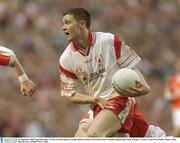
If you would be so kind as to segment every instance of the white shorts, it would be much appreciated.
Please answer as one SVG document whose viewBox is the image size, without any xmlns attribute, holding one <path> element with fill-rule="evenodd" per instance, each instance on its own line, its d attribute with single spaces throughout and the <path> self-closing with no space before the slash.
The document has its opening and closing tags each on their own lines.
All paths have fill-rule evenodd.
<svg viewBox="0 0 180 143">
<path fill-rule="evenodd" d="M 174 128 L 180 128 L 180 109 L 173 109 L 172 112 L 172 119 Z"/>
</svg>

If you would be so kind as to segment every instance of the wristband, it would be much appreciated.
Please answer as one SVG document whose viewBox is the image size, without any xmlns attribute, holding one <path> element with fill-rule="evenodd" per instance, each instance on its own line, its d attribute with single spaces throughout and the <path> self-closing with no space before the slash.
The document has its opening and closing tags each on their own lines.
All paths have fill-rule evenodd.
<svg viewBox="0 0 180 143">
<path fill-rule="evenodd" d="M 28 80 L 28 78 L 26 74 L 24 72 L 24 74 L 18 77 L 18 79 L 20 82 L 21 83 L 27 80 Z"/>
</svg>

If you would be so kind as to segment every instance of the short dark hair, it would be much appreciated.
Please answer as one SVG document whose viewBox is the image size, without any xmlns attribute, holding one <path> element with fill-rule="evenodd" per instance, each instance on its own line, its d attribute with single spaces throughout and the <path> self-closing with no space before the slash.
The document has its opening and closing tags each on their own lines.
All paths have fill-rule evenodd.
<svg viewBox="0 0 180 143">
<path fill-rule="evenodd" d="M 63 16 L 64 16 L 68 14 L 75 16 L 74 17 L 77 21 L 84 20 L 85 20 L 86 24 L 86 27 L 89 28 L 90 28 L 91 20 L 89 12 L 85 9 L 83 8 L 70 8 L 72 9 L 68 9 L 63 12 Z"/>
</svg>

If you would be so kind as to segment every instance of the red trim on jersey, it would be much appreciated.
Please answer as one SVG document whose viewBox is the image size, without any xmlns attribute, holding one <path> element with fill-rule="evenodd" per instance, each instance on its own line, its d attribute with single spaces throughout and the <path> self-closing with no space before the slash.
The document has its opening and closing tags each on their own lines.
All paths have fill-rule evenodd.
<svg viewBox="0 0 180 143">
<path fill-rule="evenodd" d="M 87 41 L 88 39 L 88 47 L 87 48 L 83 50 L 79 49 L 77 45 L 73 42 L 72 44 L 72 48 L 76 51 L 78 51 L 81 55 L 85 56 L 89 55 L 89 52 L 91 47 L 95 42 L 95 33 L 91 32 L 89 32 L 88 37 Z"/>
<path fill-rule="evenodd" d="M 76 51 L 78 51 L 79 50 L 77 45 L 76 44 L 72 42 L 72 48 Z"/>
<path fill-rule="evenodd" d="M 123 62 L 118 65 L 121 65 L 125 63 L 131 58 L 132 58 L 133 55 L 134 57 L 134 53 L 136 58 L 137 56 L 135 52 L 131 50 L 132 52 Z M 135 59 L 131 60 L 132 61 Z"/>
<path fill-rule="evenodd" d="M 118 36 L 115 35 L 114 38 L 114 45 L 116 57 L 116 59 L 119 59 L 121 55 L 121 44 L 122 44 Z"/>
<path fill-rule="evenodd" d="M 68 77 L 74 79 L 78 79 L 76 75 L 70 72 L 65 69 L 64 69 L 60 64 L 59 69 L 60 74 L 62 72 L 63 73 Z"/>
<path fill-rule="evenodd" d="M 9 56 L 1 55 L 0 53 L 0 65 L 8 66 L 7 65 L 9 64 L 11 57 Z"/>
</svg>

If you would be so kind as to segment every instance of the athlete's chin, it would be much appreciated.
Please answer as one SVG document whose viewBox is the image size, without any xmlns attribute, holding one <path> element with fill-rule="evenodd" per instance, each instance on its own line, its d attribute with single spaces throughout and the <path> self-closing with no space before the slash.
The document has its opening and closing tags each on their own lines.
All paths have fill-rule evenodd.
<svg viewBox="0 0 180 143">
<path fill-rule="evenodd" d="M 69 42 L 73 42 L 76 41 L 75 38 L 71 37 L 67 37 L 67 41 Z"/>
<path fill-rule="evenodd" d="M 70 42 L 72 42 L 72 38 L 71 37 L 67 37 L 67 41 Z"/>
</svg>

